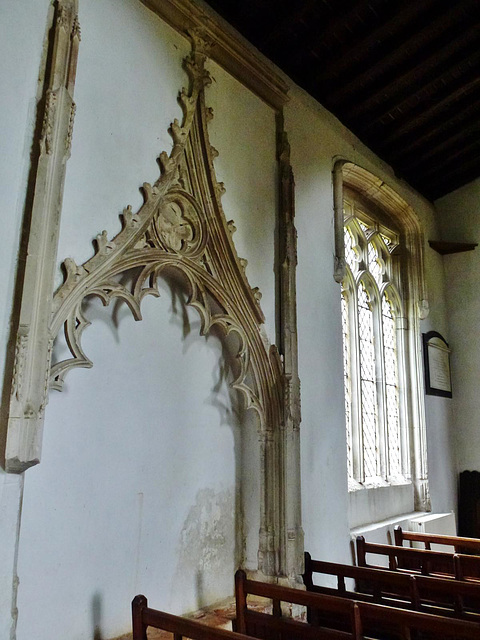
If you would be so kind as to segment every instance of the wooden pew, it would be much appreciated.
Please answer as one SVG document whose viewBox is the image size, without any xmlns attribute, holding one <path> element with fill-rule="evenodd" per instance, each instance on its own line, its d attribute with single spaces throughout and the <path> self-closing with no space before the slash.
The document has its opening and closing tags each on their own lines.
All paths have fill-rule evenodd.
<svg viewBox="0 0 480 640">
<path fill-rule="evenodd" d="M 163 630 L 169 632 L 173 635 L 174 640 L 180 640 L 184 637 L 194 640 L 254 640 L 253 638 L 237 633 L 218 628 L 208 626 L 198 622 L 149 608 L 147 598 L 142 595 L 137 595 L 132 602 L 132 616 L 133 640 L 147 640 L 147 628 L 150 627 Z"/>
<path fill-rule="evenodd" d="M 404 608 L 447 616 L 480 621 L 480 585 L 471 582 L 420 575 L 382 569 L 360 567 L 314 560 L 307 551 L 305 555 L 305 565 L 304 582 L 308 591 L 374 603 Z M 315 585 L 313 581 L 313 574 L 335 576 L 337 584 L 335 588 Z M 346 579 L 355 580 L 355 590 L 349 590 L 346 586 Z"/>
<path fill-rule="evenodd" d="M 357 640 L 366 640 L 372 638 L 384 640 L 412 640 L 420 631 L 422 640 L 478 640 L 480 636 L 480 623 L 467 620 L 461 620 L 425 613 L 320 594 L 304 592 L 275 585 L 248 580 L 243 570 L 236 573 L 236 593 L 237 607 L 236 630 L 264 640 L 289 640 L 322 638 L 353 638 Z M 281 602 L 306 606 L 321 614 L 322 626 L 317 626 L 318 618 L 314 617 L 315 621 L 308 624 L 282 616 Z M 248 595 L 261 596 L 272 600 L 273 606 L 272 613 L 259 613 L 248 609 Z M 326 622 L 334 627 L 341 621 L 343 628 L 327 628 Z"/>
<path fill-rule="evenodd" d="M 478 640 L 480 636 L 480 624 L 476 622 L 447 618 L 441 616 L 362 602 L 356 603 L 357 624 L 361 638 L 368 637 L 370 627 L 374 626 L 380 632 L 378 637 L 399 640 L 410 640 L 414 637 L 418 637 L 416 632 L 420 632 L 420 639 L 425 640 Z"/>
<path fill-rule="evenodd" d="M 468 580 L 474 582 L 480 582 L 480 556 L 476 556 L 461 554 L 454 554 L 455 575 L 458 580 Z"/>
<path fill-rule="evenodd" d="M 429 576 L 414 575 L 415 589 L 418 598 L 416 610 L 472 620 L 480 621 L 480 585 L 476 582 L 447 579 Z"/>
<path fill-rule="evenodd" d="M 305 591 L 247 579 L 245 572 L 240 570 L 235 575 L 236 620 L 234 627 L 237 632 L 266 640 L 361 640 L 355 620 L 355 602 L 347 599 L 310 593 Z M 282 603 L 304 608 L 310 611 L 310 622 L 296 620 L 282 615 Z M 266 598 L 272 601 L 272 613 L 262 613 L 248 608 L 248 595 Z"/>
<path fill-rule="evenodd" d="M 405 531 L 400 526 L 396 526 L 394 530 L 394 535 L 395 545 L 400 546 L 404 546 L 404 541 L 423 543 L 425 550 L 431 550 L 431 544 L 444 545 L 453 547 L 456 553 L 472 555 L 480 555 L 480 539 L 454 536 L 440 535 L 435 534 Z"/>
<path fill-rule="evenodd" d="M 358 566 L 366 567 L 381 568 L 381 566 L 369 563 L 366 558 L 367 554 L 379 555 L 388 559 L 388 567 L 390 570 L 403 571 L 425 575 L 435 575 L 443 577 L 450 577 L 454 578 L 456 574 L 455 554 L 396 546 L 372 543 L 366 543 L 364 536 L 357 536 L 356 540 L 357 562 Z"/>
<path fill-rule="evenodd" d="M 303 576 L 304 583 L 308 591 L 318 593 L 382 604 L 416 609 L 419 598 L 413 576 L 409 574 L 377 568 L 370 568 L 313 560 L 308 552 L 305 552 L 305 572 Z M 313 573 L 324 575 L 334 576 L 337 583 L 336 587 L 319 586 L 313 583 Z M 346 589 L 346 579 L 355 580 L 355 590 Z"/>
<path fill-rule="evenodd" d="M 415 574 L 429 575 L 438 577 L 453 578 L 460 580 L 480 581 L 480 556 L 474 556 L 463 554 L 456 554 L 380 544 L 366 542 L 363 536 L 357 536 L 356 542 L 357 560 L 357 566 L 375 568 L 386 568 L 366 561 L 367 554 L 379 555 L 388 558 L 388 568 L 392 570 Z"/>
</svg>

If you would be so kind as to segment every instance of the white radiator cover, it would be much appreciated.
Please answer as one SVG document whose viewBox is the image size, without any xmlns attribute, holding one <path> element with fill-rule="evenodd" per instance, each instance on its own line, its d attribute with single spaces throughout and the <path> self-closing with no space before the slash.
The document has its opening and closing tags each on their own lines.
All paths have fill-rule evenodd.
<svg viewBox="0 0 480 640">
<path fill-rule="evenodd" d="M 457 535 L 455 515 L 452 511 L 448 513 L 434 514 L 428 514 L 413 518 L 408 521 L 408 529 L 413 532 L 437 534 L 442 535 Z M 454 548 L 443 545 L 439 545 L 431 544 L 432 550 L 448 552 L 454 552 Z M 412 542 L 412 547 L 424 548 L 423 543 Z"/>
</svg>

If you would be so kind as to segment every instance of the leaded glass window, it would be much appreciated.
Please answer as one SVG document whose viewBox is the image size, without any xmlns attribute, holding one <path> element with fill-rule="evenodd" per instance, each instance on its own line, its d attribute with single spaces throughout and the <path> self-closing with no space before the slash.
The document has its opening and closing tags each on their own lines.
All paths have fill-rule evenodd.
<svg viewBox="0 0 480 640">
<path fill-rule="evenodd" d="M 395 229 L 389 229 L 384 219 L 379 220 L 352 200 L 345 207 L 345 224 L 344 229 L 346 273 L 342 294 L 342 313 L 347 452 L 349 482 L 370 486 L 401 481 L 408 463 L 407 435 L 402 413 L 401 376 L 403 362 L 402 343 L 396 338 L 402 309 L 400 274 L 394 254 L 399 244 L 399 237 Z"/>
<path fill-rule="evenodd" d="M 347 437 L 347 459 L 348 473 L 349 477 L 353 477 L 353 461 L 352 438 L 352 426 L 351 403 L 351 383 L 348 364 L 350 360 L 349 345 L 350 340 L 349 335 L 348 308 L 348 303 L 345 295 L 342 295 L 342 322 L 343 344 L 343 360 L 345 373 L 344 378 L 345 404 L 346 431 Z"/>
<path fill-rule="evenodd" d="M 376 363 L 374 339 L 373 311 L 364 285 L 361 281 L 358 292 L 358 321 L 359 343 L 360 379 L 361 395 L 361 416 L 363 441 L 364 473 L 366 479 L 375 478 L 378 474 L 378 451 L 379 447 L 378 440 L 377 415 L 378 408 L 376 380 Z"/>
</svg>

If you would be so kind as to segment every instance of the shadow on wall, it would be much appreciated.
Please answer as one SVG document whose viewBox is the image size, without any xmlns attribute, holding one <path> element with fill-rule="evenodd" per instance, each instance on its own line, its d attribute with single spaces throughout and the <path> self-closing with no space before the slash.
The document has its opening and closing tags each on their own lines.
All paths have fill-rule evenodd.
<svg viewBox="0 0 480 640">
<path fill-rule="evenodd" d="M 232 577 L 235 569 L 244 563 L 246 542 L 243 518 L 242 469 L 246 466 L 241 462 L 245 452 L 242 441 L 242 429 L 244 425 L 246 412 L 243 398 L 238 391 L 230 388 L 228 401 L 221 391 L 224 383 L 233 381 L 239 373 L 237 355 L 241 346 L 239 337 L 233 332 L 227 336 L 215 325 L 203 339 L 207 341 L 217 340 L 223 349 L 214 376 L 214 383 L 211 394 L 204 400 L 217 409 L 221 425 L 231 429 L 234 441 L 235 486 L 219 491 L 207 487 L 197 491 L 195 504 L 190 508 L 180 533 L 175 584 L 195 584 L 195 600 L 197 610 L 210 605 L 215 599 L 219 576 L 226 573 L 226 567 L 230 568 Z M 200 337 L 195 327 L 191 325 L 187 309 L 186 286 L 176 274 L 169 274 L 165 279 L 171 298 L 171 322 L 180 324 L 184 341 L 183 352 L 187 351 Z M 209 299 L 212 314 L 223 313 L 213 300 Z M 224 595 L 231 595 L 227 589 Z M 233 590 L 233 582 L 229 587 Z"/>
<path fill-rule="evenodd" d="M 247 412 L 242 394 L 234 389 L 230 389 L 228 399 L 221 390 L 225 382 L 231 383 L 240 373 L 237 356 L 242 346 L 238 335 L 234 331 L 227 335 L 215 325 L 204 339 L 217 341 L 222 350 L 214 376 L 214 383 L 209 397 L 204 400 L 217 409 L 221 425 L 231 429 L 234 442 L 235 486 L 218 491 L 207 487 L 199 490 L 183 524 L 179 539 L 177 567 L 174 584 L 195 584 L 195 599 L 197 610 L 209 605 L 215 600 L 219 576 L 230 573 L 230 579 L 225 588 L 225 596 L 233 594 L 233 573 L 239 567 L 245 566 L 247 544 L 246 501 L 250 501 L 247 511 L 258 509 L 259 499 L 259 489 L 251 479 L 247 483 L 245 476 L 255 459 L 249 447 L 258 446 L 258 418 L 254 411 Z M 187 351 L 199 338 L 197 327 L 191 326 L 187 308 L 186 283 L 182 282 L 183 276 L 174 274 L 165 277 L 171 298 L 171 322 L 180 324 L 184 341 L 182 350 Z M 224 311 L 210 298 L 211 314 L 220 314 Z"/>
<path fill-rule="evenodd" d="M 92 637 L 93 640 L 103 640 L 101 629 L 102 607 L 102 598 L 99 592 L 95 592 L 92 597 L 91 604 L 92 624 L 92 628 L 93 632 Z"/>
<path fill-rule="evenodd" d="M 207 491 L 199 491 L 196 502 L 184 524 L 180 546 L 179 570 L 187 559 L 185 554 L 189 555 L 196 568 L 197 602 L 199 609 L 209 604 L 208 591 L 209 579 L 206 574 L 214 576 L 216 571 L 212 566 L 212 559 L 216 553 L 220 558 L 214 563 L 220 571 L 223 563 L 228 560 L 225 556 L 225 546 L 229 536 L 227 529 L 231 528 L 235 546 L 233 558 L 234 569 L 243 565 L 245 553 L 245 535 L 243 519 L 242 470 L 245 466 L 241 460 L 246 451 L 242 444 L 242 427 L 245 422 L 246 413 L 244 399 L 238 391 L 230 389 L 228 403 L 220 392 L 224 382 L 231 383 L 239 374 L 237 355 L 241 347 L 239 337 L 233 332 L 226 336 L 218 326 L 213 326 L 209 333 L 203 339 L 191 325 L 187 310 L 186 282 L 182 274 L 175 272 L 164 275 L 163 279 L 168 287 L 171 298 L 171 322 L 181 324 L 184 343 L 183 347 L 184 353 L 199 339 L 218 341 L 222 348 L 222 354 L 215 373 L 216 379 L 209 397 L 204 400 L 217 409 L 221 425 L 228 427 L 232 430 L 234 441 L 235 475 L 235 493 L 230 490 L 217 494 Z M 210 524 L 210 530 L 196 531 L 197 537 L 203 537 L 203 543 L 198 549 L 195 555 L 184 546 L 185 541 L 183 537 L 192 523 L 191 516 L 196 513 L 199 518 L 199 509 L 215 514 Z M 223 310 L 209 297 L 212 314 L 220 314 Z M 214 533 L 212 526 L 215 522 L 217 529 Z"/>
<path fill-rule="evenodd" d="M 192 594 L 197 610 L 212 604 L 222 598 L 233 594 L 233 577 L 236 566 L 236 556 L 239 552 L 236 548 L 235 529 L 240 519 L 235 512 L 235 491 L 231 489 L 215 492 L 211 487 L 197 491 L 195 504 L 191 507 L 183 524 L 177 548 L 177 564 L 173 585 L 183 585 L 185 590 L 195 589 Z M 177 607 L 178 603 L 174 601 L 173 606 Z"/>
<path fill-rule="evenodd" d="M 221 354 L 213 374 L 213 382 L 210 394 L 204 398 L 204 402 L 215 408 L 219 416 L 219 424 L 231 430 L 233 437 L 235 473 L 234 486 L 224 488 L 198 487 L 194 504 L 190 508 L 180 531 L 177 549 L 177 565 L 174 585 L 183 584 L 187 590 L 191 590 L 197 609 L 210 605 L 218 596 L 213 595 L 218 591 L 218 575 L 229 575 L 231 584 L 227 586 L 226 596 L 233 592 L 233 576 L 235 569 L 244 565 L 246 541 L 243 512 L 242 478 L 243 458 L 248 455 L 242 436 L 246 420 L 246 411 L 242 395 L 233 388 L 225 395 L 225 382 L 232 382 L 239 373 L 237 355 L 241 346 L 239 337 L 232 331 L 227 337 L 219 327 L 214 326 L 206 337 L 200 334 L 202 324 L 188 312 L 188 288 L 183 275 L 176 271 L 167 273 L 163 272 L 158 284 L 160 295 L 170 297 L 169 323 L 180 327 L 182 339 L 177 348 L 185 354 L 200 341 L 210 342 L 217 352 L 221 344 Z M 131 313 L 120 298 L 114 301 L 106 311 L 97 299 L 85 303 L 85 315 L 91 323 L 103 323 L 112 333 L 116 342 L 120 341 L 119 330 L 122 323 Z M 101 624 L 102 610 L 102 598 L 97 591 L 92 597 L 93 640 L 102 640 Z M 58 344 L 55 350 L 55 359 L 65 357 L 66 345 Z M 223 310 L 210 298 L 211 314 L 220 314 Z M 136 282 L 133 270 L 130 274 L 131 281 Z M 128 281 L 122 278 L 122 284 L 127 285 Z M 191 476 L 191 482 L 195 484 L 196 478 Z M 92 358 L 95 366 L 95 354 L 91 353 Z"/>
</svg>

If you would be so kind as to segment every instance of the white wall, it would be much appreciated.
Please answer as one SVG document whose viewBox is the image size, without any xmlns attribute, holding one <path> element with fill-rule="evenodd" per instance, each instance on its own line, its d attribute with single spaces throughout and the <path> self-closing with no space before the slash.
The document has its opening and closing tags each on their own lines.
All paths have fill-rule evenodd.
<svg viewBox="0 0 480 640">
<path fill-rule="evenodd" d="M 129 602 L 136 593 L 144 592 L 153 606 L 179 613 L 195 610 L 233 594 L 233 572 L 239 564 L 256 567 L 259 521 L 259 466 L 257 422 L 251 415 L 246 419 L 241 399 L 227 387 L 232 378 L 229 360 L 217 337 L 199 338 L 200 324 L 196 311 L 185 307 L 186 296 L 177 282 L 163 283 L 161 299 L 146 298 L 142 306 L 144 320 L 136 324 L 127 309 L 103 308 L 98 300 L 89 305 L 86 316 L 94 323 L 83 335 L 83 347 L 94 363 L 93 370 L 76 370 L 68 376 L 64 393 L 52 393 L 46 414 L 42 462 L 26 475 L 18 570 L 20 578 L 17 640 L 63 638 L 74 631 L 76 639 L 90 639 L 96 633 L 107 638 L 126 632 L 130 625 Z M 68 256 L 80 264 L 92 255 L 92 238 L 105 228 L 110 238 L 119 231 L 119 213 L 129 203 L 135 212 L 142 202 L 139 186 L 158 177 L 157 155 L 172 146 L 167 130 L 171 121 L 182 116 L 176 97 L 188 80 L 181 63 L 190 44 L 135 0 L 84 0 L 79 4 L 82 38 L 75 91 L 77 110 L 71 157 L 67 169 L 58 257 L 60 261 Z M 213 84 L 206 98 L 217 114 L 211 124 L 212 144 L 219 150 L 218 178 L 228 183 L 223 203 L 227 218 L 236 220 L 239 255 L 248 259 L 247 276 L 263 291 L 269 337 L 274 340 L 275 122 L 273 112 L 215 65 L 211 65 Z M 242 484 L 243 468 L 248 469 L 248 482 Z M 55 355 L 63 355 L 59 344 Z"/>
<path fill-rule="evenodd" d="M 226 192 L 222 198 L 222 204 L 227 220 L 241 221 L 234 235 L 234 241 L 239 256 L 248 259 L 246 273 L 252 287 L 259 287 L 262 294 L 261 306 L 266 318 L 265 327 L 270 343 L 275 344 L 275 284 L 274 259 L 276 190 L 273 184 L 276 168 L 275 113 L 217 65 L 211 62 L 208 65 L 213 81 L 206 93 L 206 105 L 213 108 L 214 117 L 209 126 L 210 141 L 220 153 L 215 163 L 217 179 L 224 182 Z"/>
<path fill-rule="evenodd" d="M 306 548 L 315 557 L 350 562 L 349 529 L 348 507 L 344 413 L 340 288 L 333 280 L 333 257 L 334 253 L 333 220 L 332 169 L 336 158 L 342 157 L 363 167 L 383 179 L 415 210 L 419 218 L 426 240 L 438 234 L 434 217 L 434 207 L 404 183 L 395 178 L 390 168 L 379 160 L 330 114 L 302 91 L 294 88 L 286 110 L 286 125 L 292 149 L 292 162 L 296 184 L 296 209 L 298 236 L 297 300 L 298 306 L 299 360 L 302 395 L 301 451 L 302 455 L 302 506 Z M 427 439 L 432 507 L 434 511 L 448 511 L 455 507 L 455 484 L 450 447 L 450 406 L 446 400 L 426 398 Z M 430 306 L 430 316 L 420 324 L 422 333 L 434 328 L 441 331 L 446 327 L 443 272 L 440 257 L 425 244 L 426 282 Z M 389 516 L 396 505 L 389 504 Z"/>
<path fill-rule="evenodd" d="M 447 301 L 450 332 L 446 338 L 452 351 L 451 362 L 453 381 L 453 429 L 455 436 L 457 472 L 468 470 L 480 470 L 480 450 L 478 446 L 478 381 L 480 374 L 480 336 L 478 330 L 478 319 L 480 315 L 480 252 L 478 247 L 472 251 L 447 255 L 443 257 L 448 293 Z M 469 184 L 435 202 L 441 220 L 443 240 L 455 242 L 475 243 L 480 241 L 480 179 Z"/>
<path fill-rule="evenodd" d="M 236 419 L 237 405 L 230 395 L 223 371 L 221 347 L 215 338 L 199 339 L 199 319 L 193 309 L 184 314 L 181 295 L 164 286 L 162 298 L 143 301 L 144 321 L 136 324 L 128 311 L 123 311 L 114 327 L 109 313 L 96 304 L 88 315 L 96 320 L 83 339 L 86 351 L 94 356 L 94 369 L 72 372 L 67 392 L 51 395 L 42 462 L 27 475 L 20 542 L 19 569 L 20 577 L 18 639 L 39 638 L 66 637 L 73 627 L 78 638 L 93 638 L 95 625 L 107 639 L 129 629 L 128 603 L 136 593 L 146 593 L 153 606 L 177 613 L 194 610 L 231 594 L 233 573 L 242 549 L 236 549 L 235 528 L 241 524 L 236 481 L 240 459 L 240 426 Z M 65 613 L 59 618 L 57 607 Z"/>
<path fill-rule="evenodd" d="M 453 405 L 451 399 L 430 395 L 425 395 L 425 409 L 427 429 L 427 444 L 429 484 L 433 512 L 448 512 L 456 509 L 457 499 L 457 486 L 455 470 L 455 460 L 453 444 L 454 433 L 453 416 Z M 432 218 L 430 224 L 426 224 L 424 232 L 425 240 L 425 269 L 430 311 L 425 321 L 421 323 L 421 330 L 423 334 L 433 330 L 439 332 L 449 341 L 450 337 L 450 324 L 447 317 L 447 304 L 449 288 L 445 281 L 442 256 L 428 246 L 428 240 L 439 240 L 442 234 Z"/>
<path fill-rule="evenodd" d="M 173 283 L 162 285 L 162 298 L 144 300 L 144 321 L 136 324 L 124 308 L 116 314 L 94 301 L 87 311 L 94 324 L 84 332 L 84 347 L 95 363 L 93 369 L 70 372 L 64 394 L 52 394 L 46 413 L 42 463 L 26 473 L 18 568 L 20 574 L 18 640 L 54 640 L 66 636 L 89 640 L 96 632 L 107 638 L 129 630 L 129 600 L 143 590 L 153 605 L 182 613 L 231 594 L 234 568 L 241 558 L 248 568 L 255 568 L 258 545 L 258 509 L 259 457 L 256 420 L 246 415 L 239 400 L 228 388 L 228 356 L 217 337 L 199 338 L 196 313 L 184 308 L 183 291 Z M 70 256 L 79 264 L 92 256 L 91 239 L 105 228 L 111 238 L 120 228 L 118 215 L 128 203 L 136 210 L 142 201 L 138 186 L 159 176 L 155 158 L 171 146 L 167 125 L 181 113 L 175 97 L 187 80 L 180 64 L 189 44 L 136 0 L 80 0 L 82 36 L 75 94 L 77 109 L 71 158 L 68 162 L 58 260 Z M 295 176 L 299 259 L 297 278 L 300 377 L 302 381 L 302 501 L 306 548 L 316 557 L 350 561 L 339 288 L 333 279 L 333 214 L 331 172 L 335 156 L 341 155 L 382 177 L 418 212 L 427 239 L 438 236 L 433 208 L 405 184 L 312 99 L 293 86 L 285 114 Z M 220 153 L 215 166 L 227 189 L 223 202 L 226 218 L 235 220 L 238 254 L 248 259 L 247 274 L 252 286 L 260 286 L 268 336 L 274 341 L 275 130 L 273 112 L 217 66 L 209 64 L 214 81 L 206 96 L 216 115 L 210 125 L 211 141 Z M 7 152 L 1 154 L 0 189 L 3 214 L 0 345 L 3 368 L 35 109 L 36 82 L 49 2 L 26 0 L 0 8 L 0 28 L 4 28 L 1 86 L 9 89 L 2 95 L 0 124 Z M 428 446 L 433 510 L 447 511 L 454 506 L 455 488 L 449 449 L 450 405 L 448 400 L 427 397 Z M 0 475 L 2 515 L 0 537 L 0 640 L 10 639 L 12 590 L 22 477 Z M 421 329 L 447 331 L 441 257 L 427 248 L 426 269 L 431 312 Z"/>
</svg>

